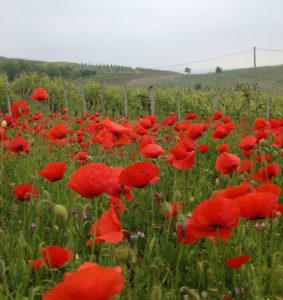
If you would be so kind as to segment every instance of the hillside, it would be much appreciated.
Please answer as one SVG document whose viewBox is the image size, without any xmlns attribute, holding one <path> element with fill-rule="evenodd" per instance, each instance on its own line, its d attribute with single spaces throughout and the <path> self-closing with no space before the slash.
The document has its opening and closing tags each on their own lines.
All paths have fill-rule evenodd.
<svg viewBox="0 0 283 300">
<path fill-rule="evenodd" d="M 141 86 L 146 87 L 150 85 L 157 85 L 161 87 L 178 87 L 195 88 L 203 90 L 210 90 L 223 91 L 227 92 L 236 88 L 237 84 L 245 83 L 254 84 L 254 72 L 253 68 L 241 69 L 225 71 L 218 73 L 196 74 L 186 75 L 174 72 L 140 68 L 134 68 L 122 66 L 110 65 L 98 65 L 84 64 L 65 62 L 48 62 L 0 57 L 0 72 L 7 72 L 11 79 L 15 78 L 20 72 L 43 72 L 52 77 L 62 76 L 68 79 L 72 79 L 85 78 L 104 83 L 117 85 L 128 84 L 134 86 Z M 283 65 L 277 66 L 257 67 L 257 82 L 261 90 L 270 94 L 283 94 Z"/>
</svg>

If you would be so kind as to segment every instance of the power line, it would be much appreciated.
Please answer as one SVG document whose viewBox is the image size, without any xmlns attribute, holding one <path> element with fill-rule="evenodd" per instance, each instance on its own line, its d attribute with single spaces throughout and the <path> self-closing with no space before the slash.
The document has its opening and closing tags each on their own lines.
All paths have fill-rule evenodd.
<svg viewBox="0 0 283 300">
<path fill-rule="evenodd" d="M 154 68 L 157 69 L 170 68 L 182 66 L 194 64 L 199 63 L 215 60 L 224 58 L 241 54 L 253 51 L 253 49 L 250 49 L 246 50 L 229 54 L 221 56 L 211 58 L 200 60 L 184 63 L 175 65 L 165 66 Z"/>
<path fill-rule="evenodd" d="M 266 51 L 280 52 L 283 52 L 283 50 L 279 49 L 268 49 L 256 48 L 257 50 Z"/>
</svg>

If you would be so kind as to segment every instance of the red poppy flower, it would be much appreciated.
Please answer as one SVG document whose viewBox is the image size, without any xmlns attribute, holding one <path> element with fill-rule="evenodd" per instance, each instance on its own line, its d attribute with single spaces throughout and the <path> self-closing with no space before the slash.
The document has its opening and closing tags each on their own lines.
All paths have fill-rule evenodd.
<svg viewBox="0 0 283 300">
<path fill-rule="evenodd" d="M 5 135 L 5 129 L 1 127 L 0 128 L 0 141 L 5 141 L 9 139 L 9 137 Z"/>
<path fill-rule="evenodd" d="M 213 194 L 214 197 L 219 196 L 226 198 L 233 199 L 234 199 L 249 193 L 255 190 L 253 186 L 248 184 L 245 182 L 243 182 L 243 183 L 235 187 L 228 186 L 226 189 L 215 192 Z"/>
<path fill-rule="evenodd" d="M 226 152 L 223 152 L 223 153 L 219 155 L 216 161 L 215 167 L 218 172 L 223 173 L 220 175 L 226 175 L 231 173 L 235 171 L 240 164 L 240 158 L 237 156 L 233 154 L 230 154 Z"/>
<path fill-rule="evenodd" d="M 237 203 L 241 211 L 241 217 L 242 217 L 249 220 L 253 220 L 262 219 L 267 217 L 271 214 L 274 209 L 274 208 L 278 201 L 277 196 L 271 193 L 265 192 L 257 192 L 255 193 L 250 193 L 235 199 L 234 201 Z"/>
<path fill-rule="evenodd" d="M 15 119 L 19 119 L 29 115 L 30 111 L 30 110 L 26 101 L 22 100 L 20 100 L 13 103 L 12 103 L 11 107 L 11 111 Z"/>
<path fill-rule="evenodd" d="M 202 136 L 203 132 L 203 125 L 201 124 L 194 124 L 190 126 L 187 130 L 187 135 L 189 139 L 195 140 Z"/>
<path fill-rule="evenodd" d="M 140 153 L 144 156 L 142 157 L 149 158 L 156 158 L 163 154 L 164 152 L 164 151 L 161 146 L 160 146 L 156 144 L 149 144 L 141 148 Z"/>
<path fill-rule="evenodd" d="M 228 128 L 225 124 L 219 123 L 217 123 L 214 125 L 218 124 L 217 128 L 216 126 L 213 133 L 211 136 L 213 139 L 222 139 L 226 137 L 229 133 L 230 132 Z"/>
<path fill-rule="evenodd" d="M 250 259 L 249 255 L 243 255 L 230 259 L 226 259 L 226 264 L 231 268 L 235 269 L 239 269 L 242 265 L 243 264 L 250 260 Z"/>
<path fill-rule="evenodd" d="M 39 194 L 38 189 L 30 184 L 22 184 L 15 186 L 13 190 L 12 189 L 12 194 L 15 195 L 18 200 L 23 201 L 27 201 L 31 199 L 32 198 L 36 198 L 38 195 Z"/>
<path fill-rule="evenodd" d="M 191 119 L 193 120 L 197 118 L 197 114 L 195 113 L 191 113 L 193 114 L 187 114 L 185 115 L 185 119 L 188 119 L 186 120 Z"/>
<path fill-rule="evenodd" d="M 110 167 L 104 164 L 100 163 L 91 163 L 80 168 L 73 173 L 70 178 L 70 182 L 65 184 L 76 192 L 86 198 L 92 199 L 107 191 L 112 181 L 112 171 Z"/>
<path fill-rule="evenodd" d="M 193 222 L 187 225 L 186 230 L 191 231 L 195 236 L 204 237 L 219 237 L 225 240 L 229 239 L 232 232 L 232 228 L 235 228 L 239 222 L 240 210 L 236 202 L 233 200 L 221 197 L 217 197 L 204 201 L 195 207 L 192 213 Z"/>
<path fill-rule="evenodd" d="M 230 144 L 226 143 L 221 145 L 220 145 L 216 147 L 216 150 L 221 153 L 226 152 L 228 151 L 229 145 Z"/>
<path fill-rule="evenodd" d="M 244 159 L 246 160 L 241 160 L 239 171 L 242 175 L 243 174 L 246 172 L 250 172 L 256 163 L 257 162 L 252 161 L 248 159 Z"/>
<path fill-rule="evenodd" d="M 32 96 L 30 97 L 33 99 L 40 102 L 45 100 L 48 99 L 48 95 L 45 89 L 43 88 L 38 88 L 36 89 L 35 89 Z"/>
<path fill-rule="evenodd" d="M 54 162 L 46 165 L 42 171 L 38 171 L 38 174 L 42 176 L 51 182 L 54 182 L 60 180 L 64 177 L 64 174 L 66 166 L 66 162 Z"/>
<path fill-rule="evenodd" d="M 176 216 L 178 214 L 178 210 L 181 211 L 185 208 L 183 206 L 179 201 L 177 206 L 177 203 L 170 203 L 170 212 L 164 216 L 167 218 L 171 218 L 169 217 Z"/>
<path fill-rule="evenodd" d="M 171 155 L 165 155 L 166 161 L 167 162 L 169 162 L 172 167 L 184 170 L 188 170 L 189 169 L 194 165 L 195 161 L 195 151 L 191 151 L 191 149 L 187 149 L 184 143 L 179 142 L 176 147 L 167 149 L 173 154 Z M 192 146 L 194 150 L 193 142 Z"/>
<path fill-rule="evenodd" d="M 267 126 L 267 123 L 266 123 L 264 118 L 258 118 L 254 120 L 254 129 L 258 130 L 263 129 Z"/>
<path fill-rule="evenodd" d="M 271 161 L 270 160 L 270 154 L 263 154 L 263 155 L 256 157 L 255 156 L 255 160 L 257 160 L 260 164 L 265 160 L 267 162 Z"/>
<path fill-rule="evenodd" d="M 119 183 L 123 185 L 125 185 L 131 188 L 141 188 L 151 183 L 155 183 L 160 180 L 159 179 L 158 175 L 159 171 L 159 168 L 155 165 L 151 163 L 147 162 L 139 162 L 124 169 L 121 173 L 119 177 Z"/>
<path fill-rule="evenodd" d="M 211 118 L 211 120 L 215 120 L 213 121 L 220 119 L 222 116 L 222 111 L 218 111 L 216 112 L 215 112 Z"/>
<path fill-rule="evenodd" d="M 98 219 L 97 223 L 91 225 L 90 234 L 94 236 L 95 236 L 95 244 L 96 243 L 108 242 L 111 243 L 116 243 L 122 240 L 123 238 L 123 233 L 121 230 L 121 226 L 116 214 L 113 206 L 111 206 L 110 209 L 102 214 L 101 218 Z M 94 242 L 93 240 L 87 242 L 87 245 L 92 245 Z M 96 228 L 96 232 L 95 234 L 95 230 Z"/>
<path fill-rule="evenodd" d="M 129 201 L 133 201 L 133 197 L 131 193 L 130 195 L 130 188 L 127 186 L 120 187 L 122 186 L 119 183 L 119 177 L 121 173 L 124 169 L 120 167 L 115 167 L 113 168 L 112 169 L 112 178 L 111 182 L 108 187 L 107 191 L 105 193 L 118 198 L 122 195 Z"/>
<path fill-rule="evenodd" d="M 238 147 L 242 149 L 243 150 L 249 150 L 254 149 L 255 145 L 256 145 L 257 139 L 254 137 L 247 137 L 243 139 L 238 145 Z"/>
<path fill-rule="evenodd" d="M 8 147 L 10 151 L 14 153 L 18 153 L 22 152 L 29 153 L 29 144 L 28 140 L 26 140 L 21 137 L 15 137 L 9 142 Z"/>
<path fill-rule="evenodd" d="M 209 147 L 207 144 L 200 144 L 202 145 L 198 145 L 197 148 L 200 153 L 206 153 L 208 151 Z"/>
<path fill-rule="evenodd" d="M 124 279 L 121 274 L 122 270 L 121 267 L 110 268 L 108 267 L 103 267 L 91 262 L 86 262 L 78 268 L 77 273 L 70 273 L 72 272 L 65 273 L 65 277 L 63 281 L 58 283 L 50 290 L 43 295 L 43 300 L 53 300 L 57 299 L 64 300 L 76 300 L 80 299 L 89 300 L 107 300 L 117 295 L 122 291 L 124 284 Z"/>
<path fill-rule="evenodd" d="M 48 135 L 49 139 L 53 142 L 56 142 L 57 140 L 64 139 L 67 135 L 67 126 L 64 124 L 57 124 L 52 127 L 52 128 L 48 130 Z"/>
<path fill-rule="evenodd" d="M 114 207 L 115 211 L 119 216 L 120 218 L 121 214 L 121 207 L 123 207 L 123 211 L 125 211 L 127 209 L 126 205 L 122 203 L 121 199 L 116 197 L 111 196 L 109 200 L 109 204 Z"/>
<path fill-rule="evenodd" d="M 257 188 L 256 187 L 256 192 L 266 192 L 271 193 L 277 196 L 277 197 L 279 196 L 281 192 L 281 188 L 278 186 L 274 184 L 265 184 L 261 186 Z"/>
<path fill-rule="evenodd" d="M 72 250 L 66 249 L 56 245 L 51 245 L 53 246 L 49 246 L 46 248 L 41 248 L 42 253 L 44 256 L 44 262 L 47 266 L 56 267 L 60 267 L 66 263 L 68 261 L 74 257 Z"/>
<path fill-rule="evenodd" d="M 273 162 L 274 163 L 269 164 L 265 167 L 263 167 L 259 168 L 258 172 L 255 173 L 251 176 L 254 177 L 257 182 L 268 183 L 272 183 L 272 178 L 279 175 L 279 167 L 277 163 Z"/>
</svg>

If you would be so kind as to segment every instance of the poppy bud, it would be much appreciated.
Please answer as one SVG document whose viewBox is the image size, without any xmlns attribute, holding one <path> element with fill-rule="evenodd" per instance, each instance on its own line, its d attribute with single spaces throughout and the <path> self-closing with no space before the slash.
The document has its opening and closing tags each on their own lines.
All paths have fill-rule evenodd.
<svg viewBox="0 0 283 300">
<path fill-rule="evenodd" d="M 211 279 L 213 277 L 214 273 L 213 269 L 212 268 L 208 268 L 206 272 L 208 278 Z"/>
<path fill-rule="evenodd" d="M 192 196 L 190 196 L 189 199 L 190 202 L 194 202 L 194 197 Z"/>
<path fill-rule="evenodd" d="M 77 203 L 75 207 L 75 211 L 78 216 L 78 217 L 83 218 L 85 210 L 83 205 L 81 203 Z"/>
<path fill-rule="evenodd" d="M 174 202 L 176 202 L 176 203 L 181 201 L 181 194 L 179 190 L 178 190 L 174 192 L 173 197 Z"/>
<path fill-rule="evenodd" d="M 137 253 L 136 249 L 131 249 L 130 247 L 129 251 L 129 255 L 130 263 L 134 264 L 137 263 Z"/>
<path fill-rule="evenodd" d="M 4 119 L 1 123 L 1 127 L 3 128 L 7 127 L 7 123 Z"/>
<path fill-rule="evenodd" d="M 122 263 L 126 261 L 129 255 L 129 248 L 127 246 L 123 245 L 120 245 L 114 249 L 114 253 L 116 258 L 119 263 Z"/>
<path fill-rule="evenodd" d="M 215 185 L 218 189 L 220 186 L 220 179 L 218 178 L 217 177 L 215 181 Z"/>
<path fill-rule="evenodd" d="M 168 202 L 164 202 L 161 206 L 161 210 L 162 214 L 165 214 L 166 215 L 171 213 L 171 208 L 169 203 Z"/>
<path fill-rule="evenodd" d="M 67 220 L 68 216 L 68 211 L 66 207 L 62 205 L 58 204 L 56 204 L 53 208 L 55 216 L 62 219 Z"/>
<path fill-rule="evenodd" d="M 195 300 L 200 300 L 200 296 L 197 290 L 193 289 L 191 289 L 190 291 L 189 289 L 190 299 Z"/>
<path fill-rule="evenodd" d="M 265 143 L 265 139 L 260 139 L 258 144 L 261 146 L 263 146 Z"/>
<path fill-rule="evenodd" d="M 160 202 L 161 198 L 160 194 L 157 192 L 155 192 L 154 199 L 155 202 Z"/>
<path fill-rule="evenodd" d="M 187 223 L 187 220 L 185 215 L 181 214 L 177 216 L 177 223 L 181 225 L 182 228 L 185 228 Z"/>
<path fill-rule="evenodd" d="M 198 261 L 197 264 L 197 269 L 201 274 L 203 272 L 204 268 L 203 262 L 202 261 Z"/>
<path fill-rule="evenodd" d="M 201 293 L 201 297 L 202 299 L 206 299 L 208 295 L 206 291 L 202 291 Z"/>
<path fill-rule="evenodd" d="M 274 218 L 273 217 L 272 222 L 273 227 L 277 227 L 277 226 L 279 223 L 279 218 Z M 279 213 L 280 213 L 280 212 L 279 211 Z"/>
<path fill-rule="evenodd" d="M 161 300 L 162 298 L 162 294 L 161 287 L 159 286 L 153 286 L 150 299 L 153 300 Z"/>
</svg>

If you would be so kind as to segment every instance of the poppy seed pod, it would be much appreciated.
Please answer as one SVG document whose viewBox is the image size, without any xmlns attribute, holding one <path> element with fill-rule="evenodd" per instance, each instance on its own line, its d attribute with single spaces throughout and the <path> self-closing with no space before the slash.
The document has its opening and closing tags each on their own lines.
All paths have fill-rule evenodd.
<svg viewBox="0 0 283 300">
<path fill-rule="evenodd" d="M 8 127 L 7 126 L 7 123 L 4 119 L 1 123 L 1 127 L 4 128 Z"/>
<path fill-rule="evenodd" d="M 181 225 L 182 228 L 185 228 L 187 223 L 187 219 L 185 215 L 181 214 L 177 216 L 177 223 Z"/>
<path fill-rule="evenodd" d="M 178 202 L 181 201 L 181 192 L 178 190 L 176 190 L 173 195 L 173 198 L 174 202 Z"/>
<path fill-rule="evenodd" d="M 206 272 L 208 278 L 211 279 L 213 278 L 214 274 L 214 272 L 212 268 L 208 268 Z"/>
<path fill-rule="evenodd" d="M 161 206 L 161 212 L 166 215 L 169 214 L 170 214 L 171 210 L 170 204 L 168 202 L 164 202 Z"/>
<path fill-rule="evenodd" d="M 119 263 L 122 263 L 126 261 L 129 255 L 129 248 L 125 245 L 120 245 L 114 249 L 114 253 L 116 258 Z"/>
<path fill-rule="evenodd" d="M 200 300 L 200 296 L 197 290 L 193 289 L 191 289 L 190 291 L 189 289 L 190 299 L 195 300 Z"/>
<path fill-rule="evenodd" d="M 161 300 L 162 298 L 162 291 L 160 286 L 158 285 L 159 286 L 154 286 L 152 289 L 151 295 L 150 299 L 153 300 Z"/>
<path fill-rule="evenodd" d="M 56 204 L 53 209 L 54 211 L 55 216 L 62 219 L 67 220 L 68 216 L 68 211 L 66 207 L 62 205 L 58 204 Z"/>
</svg>

